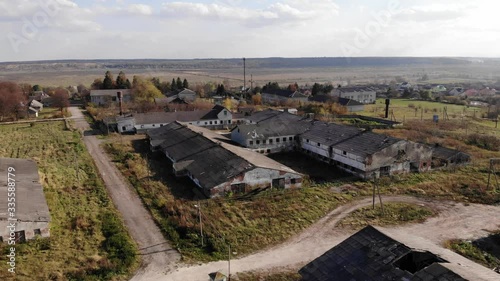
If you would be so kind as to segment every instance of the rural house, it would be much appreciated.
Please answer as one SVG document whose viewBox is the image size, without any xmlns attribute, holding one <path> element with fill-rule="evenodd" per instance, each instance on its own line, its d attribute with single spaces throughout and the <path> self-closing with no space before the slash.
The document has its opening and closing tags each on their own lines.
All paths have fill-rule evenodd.
<svg viewBox="0 0 500 281">
<path fill-rule="evenodd" d="M 364 104 L 353 99 L 342 98 L 338 98 L 338 104 L 339 104 L 347 108 L 348 112 L 357 112 L 364 111 Z"/>
<path fill-rule="evenodd" d="M 261 95 L 262 99 L 262 102 L 270 104 L 291 101 L 307 102 L 309 97 L 305 95 L 298 91 L 294 91 L 283 89 L 267 89 L 262 91 Z"/>
<path fill-rule="evenodd" d="M 179 99 L 188 103 L 191 103 L 195 101 L 197 96 L 196 92 L 193 91 L 189 89 L 184 89 L 178 93 L 177 96 Z"/>
<path fill-rule="evenodd" d="M 376 102 L 376 89 L 369 87 L 341 87 L 334 89 L 330 94 L 335 97 L 344 98 L 354 100 L 364 104 L 371 104 Z"/>
<path fill-rule="evenodd" d="M 173 164 L 173 171 L 176 176 L 188 176 L 207 197 L 217 197 L 230 192 L 239 193 L 244 193 L 260 188 L 300 188 L 302 183 L 302 175 L 287 167 L 269 158 L 249 150 L 229 144 L 230 140 L 207 129 L 190 125 L 185 125 L 175 122 L 147 132 L 152 150 L 162 152 Z"/>
<path fill-rule="evenodd" d="M 412 235 L 394 232 L 387 234 L 371 226 L 367 226 L 343 241 L 303 267 L 299 271 L 303 281 L 334 280 L 397 280 L 420 281 L 428 280 L 479 281 L 489 281 L 498 280 L 499 276 L 493 271 L 471 261 L 464 257 L 443 248 L 437 246 L 433 243 L 419 237 L 412 237 Z"/>
<path fill-rule="evenodd" d="M 16 225 L 14 235 L 17 243 L 32 239 L 37 236 L 46 237 L 50 237 L 49 224 L 51 220 L 48 206 L 45 197 L 42 186 L 39 182 L 39 177 L 37 165 L 33 160 L 5 158 L 0 158 L 0 240 L 7 242 L 12 233 L 8 227 L 11 222 L 11 219 L 15 219 Z M 8 178 L 16 178 L 15 179 L 15 201 L 16 205 L 14 216 L 11 216 L 8 210 L 8 193 Z M 11 177 L 7 176 L 10 171 L 12 175 Z M 12 167 L 13 171 L 8 170 Z"/>
<path fill-rule="evenodd" d="M 118 103 L 118 92 L 121 92 L 123 97 L 123 102 L 130 102 L 132 99 L 131 89 L 113 89 L 111 90 L 91 90 L 90 96 L 91 100 L 91 104 L 92 103 L 99 106 L 106 105 L 108 105 L 112 103 Z"/>
</svg>

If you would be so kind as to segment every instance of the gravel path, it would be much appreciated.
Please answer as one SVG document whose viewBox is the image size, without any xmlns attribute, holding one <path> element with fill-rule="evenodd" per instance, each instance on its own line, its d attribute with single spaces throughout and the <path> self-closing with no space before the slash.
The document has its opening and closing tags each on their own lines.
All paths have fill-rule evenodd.
<svg viewBox="0 0 500 281">
<path fill-rule="evenodd" d="M 93 135 L 88 123 L 81 112 L 77 107 L 70 107 L 71 114 L 77 129 L 84 131 L 84 142 L 96 165 L 106 185 L 108 192 L 112 199 L 114 204 L 123 217 L 126 226 L 129 232 L 138 245 L 142 259 L 142 266 L 131 280 L 136 281 L 149 280 L 163 276 L 165 276 L 166 272 L 172 269 L 180 257 L 179 253 L 173 249 L 163 236 L 150 214 L 144 206 L 138 195 L 123 177 L 100 146 L 100 140 Z"/>
</svg>

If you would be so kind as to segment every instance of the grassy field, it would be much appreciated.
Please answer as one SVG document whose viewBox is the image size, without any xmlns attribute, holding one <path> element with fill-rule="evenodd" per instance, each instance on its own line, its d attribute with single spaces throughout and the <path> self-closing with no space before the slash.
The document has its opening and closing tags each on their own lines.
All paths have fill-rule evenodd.
<svg viewBox="0 0 500 281">
<path fill-rule="evenodd" d="M 500 231 L 497 231 L 497 233 L 491 235 L 491 241 L 489 241 L 490 245 L 483 248 L 480 247 L 475 243 L 471 241 L 461 240 L 451 240 L 446 243 L 446 247 L 457 253 L 486 267 L 492 269 L 496 267 L 500 267 L 500 254 L 498 250 L 500 246 Z"/>
<path fill-rule="evenodd" d="M 50 238 L 38 239 L 17 245 L 16 277 L 8 273 L 5 253 L 7 249 L 5 244 L 0 245 L 0 280 L 17 280 L 21 281 L 44 280 L 124 280 L 138 265 L 138 258 L 135 245 L 129 237 L 112 203 L 90 157 L 81 140 L 79 133 L 64 129 L 64 122 L 52 122 L 16 125 L 0 125 L 0 156 L 4 157 L 33 159 L 38 163 L 40 178 L 51 215 Z"/>
<path fill-rule="evenodd" d="M 471 118 L 480 118 L 485 110 L 481 108 L 464 106 L 465 105 L 448 104 L 437 102 L 425 101 L 406 99 L 391 99 L 390 112 L 392 112 L 394 116 L 390 114 L 389 118 L 401 122 L 409 120 L 423 120 L 432 121 L 434 115 L 438 115 L 441 122 L 446 118 L 447 119 L 455 121 L 466 121 Z M 358 114 L 363 115 L 383 118 L 385 113 L 385 99 L 377 99 L 376 104 L 365 105 L 365 110 L 362 112 L 358 112 Z M 445 116 L 445 112 L 447 113 L 447 117 Z"/>
<path fill-rule="evenodd" d="M 435 214 L 431 209 L 414 204 L 402 203 L 388 203 L 384 204 L 384 212 L 378 202 L 374 210 L 371 206 L 359 209 L 353 212 L 339 222 L 338 226 L 356 229 L 360 229 L 368 225 L 374 225 L 383 226 L 410 223 L 422 222 Z"/>
</svg>

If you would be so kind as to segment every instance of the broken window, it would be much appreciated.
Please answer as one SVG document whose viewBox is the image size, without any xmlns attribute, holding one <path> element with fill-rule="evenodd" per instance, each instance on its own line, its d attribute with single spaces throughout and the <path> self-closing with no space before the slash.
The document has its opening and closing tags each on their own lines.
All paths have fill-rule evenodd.
<svg viewBox="0 0 500 281">
<path fill-rule="evenodd" d="M 253 141 L 249 141 L 249 145 L 253 145 Z"/>
<path fill-rule="evenodd" d="M 41 230 L 39 229 L 34 229 L 34 235 L 41 235 Z"/>
<path fill-rule="evenodd" d="M 16 244 L 20 243 L 24 243 L 26 240 L 25 231 L 23 230 L 24 231 L 19 231 L 15 232 L 15 240 Z"/>
<path fill-rule="evenodd" d="M 244 193 L 246 188 L 246 184 L 244 183 L 240 183 L 238 184 L 232 184 L 231 187 L 231 191 L 235 193 Z"/>
<path fill-rule="evenodd" d="M 272 187 L 275 188 L 284 189 L 285 187 L 285 179 L 283 178 L 279 178 L 277 179 L 273 179 L 272 182 Z"/>
</svg>

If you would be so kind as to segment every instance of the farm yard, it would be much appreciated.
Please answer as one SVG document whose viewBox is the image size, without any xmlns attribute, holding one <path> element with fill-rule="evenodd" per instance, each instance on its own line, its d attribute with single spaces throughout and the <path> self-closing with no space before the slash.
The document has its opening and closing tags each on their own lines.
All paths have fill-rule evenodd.
<svg viewBox="0 0 500 281">
<path fill-rule="evenodd" d="M 125 280 L 127 276 L 137 268 L 138 264 L 135 245 L 129 237 L 107 193 L 92 161 L 80 138 L 80 133 L 65 128 L 65 122 L 50 122 L 0 126 L 0 157 L 34 159 L 38 165 L 40 178 L 51 214 L 50 238 L 37 238 L 26 243 L 16 245 L 16 277 L 7 271 L 6 252 L 9 246 L 0 244 L 0 280 L 7 280 Z M 17 204 L 26 204 L 24 201 Z"/>
<path fill-rule="evenodd" d="M 109 135 L 107 142 L 106 149 L 124 175 L 136 189 L 164 233 L 181 252 L 185 262 L 216 260 L 224 258 L 229 243 L 236 253 L 235 258 L 274 246 L 298 233 L 335 208 L 358 198 L 371 195 L 373 183 L 340 175 L 336 177 L 312 174 L 300 190 L 266 191 L 253 195 L 245 196 L 230 195 L 223 198 L 204 200 L 196 190 L 196 186 L 186 179 L 175 178 L 171 172 L 172 168 L 165 156 L 149 153 L 147 140 L 141 135 L 129 136 Z M 383 196 L 398 195 L 406 195 L 437 200 L 449 200 L 468 203 L 498 204 L 500 200 L 500 193 L 494 190 L 494 186 L 487 188 L 489 159 L 500 157 L 499 146 L 494 146 L 498 138 L 484 139 L 472 129 L 464 129 L 459 120 L 448 120 L 436 124 L 429 120 L 409 120 L 400 127 L 375 131 L 397 137 L 431 144 L 438 143 L 471 154 L 473 161 L 468 166 L 415 174 L 403 174 L 382 178 L 378 182 Z M 411 205 L 388 205 L 389 217 L 382 217 L 378 211 L 371 214 L 371 218 L 386 224 L 408 221 L 419 222 L 434 214 L 431 210 L 422 209 Z M 271 157 L 305 173 L 311 169 L 304 169 L 304 159 L 298 158 L 294 164 L 294 157 L 278 154 Z M 199 211 L 196 206 L 201 206 L 201 215 L 203 223 L 203 239 L 200 234 Z M 321 171 L 336 171 L 325 164 L 315 163 L 322 167 Z M 476 120 L 479 125 L 489 121 Z M 358 224 L 345 221 L 344 225 Z M 398 220 L 397 214 L 403 214 Z M 461 107 L 456 110 L 464 111 Z"/>
</svg>

